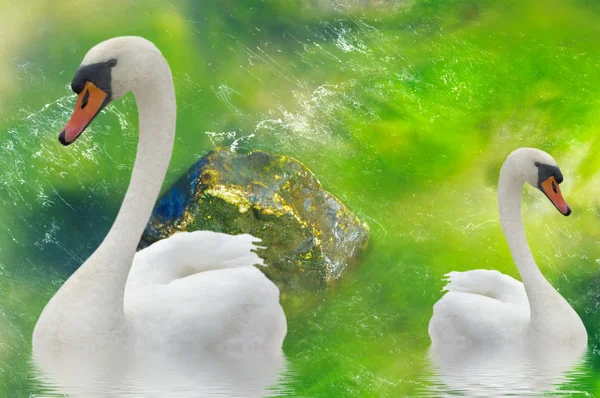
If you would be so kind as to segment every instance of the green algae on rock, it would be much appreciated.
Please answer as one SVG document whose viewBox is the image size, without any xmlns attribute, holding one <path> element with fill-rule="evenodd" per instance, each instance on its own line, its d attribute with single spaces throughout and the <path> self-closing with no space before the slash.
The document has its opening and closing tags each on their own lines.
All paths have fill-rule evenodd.
<svg viewBox="0 0 600 398">
<path fill-rule="evenodd" d="M 210 230 L 232 234 L 249 233 L 261 239 L 265 250 L 259 249 L 268 266 L 260 269 L 285 292 L 300 288 L 317 289 L 330 286 L 341 277 L 345 270 L 355 264 L 368 243 L 368 228 L 335 197 L 323 189 L 320 183 L 310 170 L 296 160 L 288 157 L 257 151 L 246 154 L 239 154 L 226 149 L 218 149 L 211 152 L 196 163 L 159 199 L 140 242 L 139 248 L 143 248 L 178 231 Z"/>
</svg>

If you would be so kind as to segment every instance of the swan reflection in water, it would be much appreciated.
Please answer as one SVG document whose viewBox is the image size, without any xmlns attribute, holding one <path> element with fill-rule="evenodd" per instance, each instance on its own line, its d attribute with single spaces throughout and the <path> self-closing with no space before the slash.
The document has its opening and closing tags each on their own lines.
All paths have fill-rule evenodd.
<svg viewBox="0 0 600 398">
<path fill-rule="evenodd" d="M 84 397 L 89 398 L 114 397 L 258 397 L 282 395 L 286 393 L 286 382 L 289 376 L 287 362 L 282 352 L 265 354 L 239 352 L 235 354 L 225 354 L 221 352 L 183 353 L 176 358 L 153 354 L 135 357 L 130 357 L 116 353 L 110 358 L 104 358 L 100 361 L 92 360 L 75 361 L 48 372 L 35 368 L 35 380 L 42 392 L 35 397 Z"/>
<path fill-rule="evenodd" d="M 563 385 L 581 377 L 586 359 L 586 350 L 559 350 L 552 348 L 542 350 L 538 349 L 487 349 L 483 347 L 474 347 L 469 349 L 430 349 L 429 358 L 432 366 L 431 373 L 427 376 L 428 388 L 423 394 L 429 396 L 444 396 L 453 395 L 485 397 L 507 396 L 516 397 L 546 395 L 555 396 L 566 395 L 570 396 L 575 392 L 565 389 L 559 389 Z"/>
</svg>

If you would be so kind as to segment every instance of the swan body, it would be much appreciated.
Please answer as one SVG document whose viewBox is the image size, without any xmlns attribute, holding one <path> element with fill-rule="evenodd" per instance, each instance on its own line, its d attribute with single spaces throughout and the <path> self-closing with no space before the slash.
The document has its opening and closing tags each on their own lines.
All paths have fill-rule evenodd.
<svg viewBox="0 0 600 398">
<path fill-rule="evenodd" d="M 176 114 L 175 95 L 170 68 L 158 49 L 150 41 L 137 37 L 118 37 L 98 44 L 87 53 L 71 84 L 78 97 L 75 112 L 58 138 L 66 146 L 74 141 L 106 104 L 132 91 L 139 109 L 139 142 L 130 184 L 115 222 L 103 242 L 81 267 L 67 280 L 42 311 L 33 334 L 33 360 L 44 369 L 75 369 L 79 360 L 111 363 L 116 358 L 137 358 L 147 352 L 162 356 L 172 353 L 244 350 L 272 353 L 280 362 L 282 342 L 286 334 L 286 319 L 279 302 L 279 289 L 252 264 L 263 265 L 262 260 L 252 251 L 259 240 L 249 235 L 234 236 L 204 231 L 177 234 L 136 253 L 136 248 L 160 190 L 170 160 L 174 139 Z"/>
<path fill-rule="evenodd" d="M 170 347 L 177 349 L 201 346 L 205 349 L 260 349 L 271 346 L 281 347 L 286 328 L 285 316 L 279 302 L 279 289 L 252 264 L 263 265 L 263 261 L 252 250 L 257 239 L 247 234 L 235 236 L 207 231 L 191 232 L 179 232 L 136 253 L 126 286 L 124 300 L 125 315 L 131 322 L 138 344 L 160 348 Z"/>
<path fill-rule="evenodd" d="M 523 284 L 512 278 L 497 271 L 485 270 L 474 270 L 465 272 L 452 272 L 447 275 L 448 283 L 444 288 L 447 292 L 442 299 L 435 304 L 433 317 L 430 324 L 430 335 L 435 344 L 453 345 L 486 344 L 505 344 L 519 340 L 524 336 L 529 320 L 529 305 Z"/>
<path fill-rule="evenodd" d="M 553 158 L 543 151 L 531 148 L 521 148 L 510 154 L 501 169 L 498 192 L 499 213 L 502 227 L 514 260 L 524 283 L 522 283 L 497 271 L 477 270 L 447 273 L 446 294 L 435 304 L 429 326 L 429 332 L 432 343 L 432 350 L 455 350 L 461 347 L 471 349 L 476 347 L 493 350 L 499 348 L 528 349 L 563 348 L 575 352 L 577 357 L 587 344 L 587 333 L 581 319 L 569 304 L 545 279 L 536 264 L 527 243 L 521 217 L 520 203 L 523 186 L 527 183 L 540 189 L 565 216 L 571 213 L 560 192 L 559 185 L 563 177 Z"/>
</svg>

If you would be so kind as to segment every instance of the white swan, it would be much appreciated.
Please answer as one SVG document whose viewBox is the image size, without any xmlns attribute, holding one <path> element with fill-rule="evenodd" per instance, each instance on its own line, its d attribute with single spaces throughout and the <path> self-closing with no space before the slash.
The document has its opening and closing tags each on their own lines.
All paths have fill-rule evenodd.
<svg viewBox="0 0 600 398">
<path fill-rule="evenodd" d="M 150 41 L 137 37 L 118 37 L 98 44 L 87 53 L 72 82 L 72 88 L 78 95 L 75 111 L 58 139 L 65 145 L 72 143 L 107 103 L 133 91 L 139 110 L 139 144 L 130 184 L 115 222 L 103 242 L 91 256 L 65 283 L 44 308 L 33 333 L 33 360 L 44 369 L 74 369 L 81 359 L 99 362 L 116 360 L 120 364 L 145 352 L 161 357 L 179 353 L 249 351 L 272 352 L 278 357 L 286 331 L 286 319 L 279 302 L 279 289 L 251 264 L 263 264 L 261 260 L 252 250 L 257 239 L 249 235 L 233 236 L 210 232 L 178 233 L 137 253 L 136 248 L 158 195 L 170 160 L 174 139 L 176 112 L 175 95 L 170 68 L 158 49 Z"/>
<path fill-rule="evenodd" d="M 521 195 L 525 182 L 540 189 L 563 215 L 569 215 L 571 211 L 563 199 L 559 186 L 564 178 L 552 156 L 540 150 L 529 148 L 520 148 L 511 153 L 503 164 L 499 177 L 498 198 L 500 221 L 512 255 L 524 283 L 496 271 L 478 270 L 463 272 L 452 272 L 447 275 L 449 283 L 444 288 L 449 291 L 435 304 L 429 327 L 433 350 L 480 347 L 492 350 L 499 348 L 538 350 L 563 348 L 578 354 L 587 346 L 587 333 L 581 319 L 568 303 L 546 280 L 535 263 L 527 242 L 521 216 Z"/>
</svg>

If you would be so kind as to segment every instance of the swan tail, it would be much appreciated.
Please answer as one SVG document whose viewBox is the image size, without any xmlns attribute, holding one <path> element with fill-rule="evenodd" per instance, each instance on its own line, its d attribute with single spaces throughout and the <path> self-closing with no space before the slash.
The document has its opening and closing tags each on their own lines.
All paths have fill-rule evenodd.
<svg viewBox="0 0 600 398">
<path fill-rule="evenodd" d="M 450 292 L 456 292 L 469 293 L 484 296 L 506 302 L 516 302 L 527 301 L 526 294 L 522 283 L 509 276 L 503 274 L 495 270 L 470 270 L 472 271 L 460 272 L 453 271 L 445 275 L 447 283 L 443 289 Z"/>
</svg>

